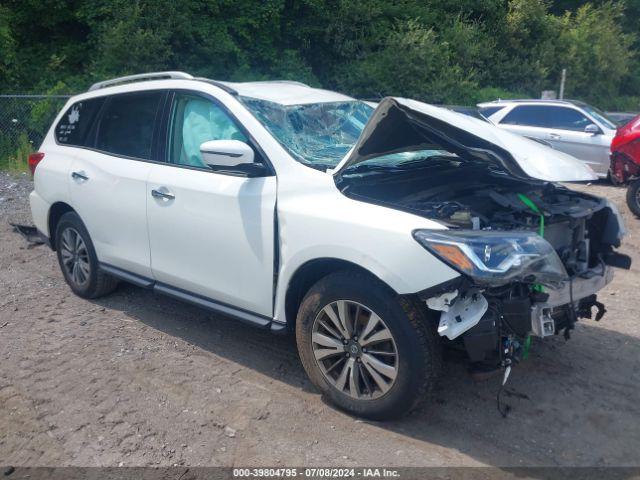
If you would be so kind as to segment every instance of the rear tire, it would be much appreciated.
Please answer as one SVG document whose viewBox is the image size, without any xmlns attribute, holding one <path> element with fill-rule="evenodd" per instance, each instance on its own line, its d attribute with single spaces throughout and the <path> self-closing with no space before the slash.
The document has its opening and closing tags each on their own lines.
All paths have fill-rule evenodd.
<svg viewBox="0 0 640 480">
<path fill-rule="evenodd" d="M 368 275 L 353 271 L 344 271 L 328 275 L 313 286 L 302 301 L 297 317 L 296 330 L 297 345 L 303 365 L 312 383 L 336 406 L 358 416 L 379 420 L 396 418 L 412 411 L 425 399 L 434 386 L 441 370 L 442 354 L 435 327 L 429 323 L 424 310 L 411 300 L 396 294 L 385 285 Z M 373 329 L 369 329 L 371 322 L 375 323 Z"/>
<path fill-rule="evenodd" d="M 88 232 L 80 218 L 75 212 L 68 212 L 61 217 L 57 225 L 55 235 L 55 242 L 59 264 L 64 277 L 73 292 L 83 298 L 98 298 L 111 292 L 117 287 L 118 281 L 113 277 L 106 274 L 100 270 L 94 247 Z"/>
<path fill-rule="evenodd" d="M 629 208 L 636 216 L 640 217 L 640 178 L 631 181 L 627 189 L 626 200 Z"/>
</svg>

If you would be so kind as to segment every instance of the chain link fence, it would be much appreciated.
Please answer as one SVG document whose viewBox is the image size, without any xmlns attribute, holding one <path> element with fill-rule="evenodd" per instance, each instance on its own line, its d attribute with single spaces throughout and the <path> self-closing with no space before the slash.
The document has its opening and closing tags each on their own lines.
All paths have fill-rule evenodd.
<svg viewBox="0 0 640 480">
<path fill-rule="evenodd" d="M 29 153 L 37 150 L 55 117 L 70 96 L 66 95 L 29 95 L 19 94 L 7 95 L 1 94 L 0 99 L 0 170 L 23 171 L 27 169 L 27 161 Z"/>
</svg>

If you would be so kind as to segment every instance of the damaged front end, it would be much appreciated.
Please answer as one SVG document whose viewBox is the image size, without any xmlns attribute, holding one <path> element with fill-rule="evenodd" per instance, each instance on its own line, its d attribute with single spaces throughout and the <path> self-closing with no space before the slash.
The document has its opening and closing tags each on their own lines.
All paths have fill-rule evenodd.
<svg viewBox="0 0 640 480">
<path fill-rule="evenodd" d="M 414 232 L 415 239 L 436 256 L 460 272 L 462 277 L 419 294 L 429 309 L 440 311 L 439 334 L 463 346 L 472 362 L 490 362 L 497 364 L 506 356 L 519 356 L 523 347 L 528 345 L 530 336 L 545 337 L 563 332 L 566 339 L 579 318 L 601 319 L 605 312 L 605 306 L 597 300 L 596 293 L 612 280 L 612 267 L 630 268 L 630 258 L 615 252 L 623 232 L 619 216 L 613 207 L 606 200 L 590 199 L 590 206 L 579 211 L 551 213 L 543 198 L 538 198 L 537 212 L 529 227 L 518 222 L 494 228 L 471 230 L 453 229 L 441 231 L 421 230 Z M 567 191 L 562 193 L 569 198 L 575 195 L 585 201 L 581 194 Z"/>
<path fill-rule="evenodd" d="M 553 182 L 590 179 L 592 175 L 582 163 L 522 138 L 504 135 L 493 126 L 480 124 L 416 102 L 387 98 L 376 110 L 358 143 L 338 168 L 336 185 L 348 197 L 405 211 L 437 221 L 448 229 L 414 231 L 413 236 L 425 249 L 460 273 L 460 277 L 418 294 L 429 309 L 440 312 L 439 334 L 465 349 L 471 361 L 506 365 L 504 359 L 516 358 L 529 343 L 531 336 L 544 337 L 562 332 L 567 337 L 579 318 L 601 318 L 605 311 L 595 294 L 612 280 L 612 267 L 630 268 L 630 258 L 615 251 L 624 235 L 622 220 L 614 205 L 607 200 L 572 190 Z"/>
</svg>

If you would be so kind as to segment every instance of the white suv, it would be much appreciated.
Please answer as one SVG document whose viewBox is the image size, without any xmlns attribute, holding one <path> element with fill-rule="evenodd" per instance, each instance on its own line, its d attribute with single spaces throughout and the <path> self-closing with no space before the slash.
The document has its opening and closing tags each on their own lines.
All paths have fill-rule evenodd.
<svg viewBox="0 0 640 480">
<path fill-rule="evenodd" d="M 478 104 L 479 112 L 490 121 L 501 128 L 526 137 L 547 143 L 555 149 L 569 154 L 590 165 L 600 177 L 607 177 L 610 165 L 611 143 L 616 133 L 616 124 L 600 110 L 583 102 L 567 100 L 534 100 L 502 100 Z"/>
<path fill-rule="evenodd" d="M 56 251 L 64 277 L 75 293 L 88 299 L 108 294 L 120 279 L 274 331 L 295 331 L 300 357 L 313 383 L 339 407 L 369 418 L 387 418 L 409 412 L 433 386 L 440 368 L 442 344 L 455 344 L 467 351 L 473 367 L 498 369 L 517 359 L 530 334 L 545 336 L 570 330 L 578 317 L 590 316 L 596 292 L 612 279 L 609 265 L 626 266 L 627 258 L 614 252 L 623 233 L 620 217 L 608 201 L 566 189 L 552 181 L 594 179 L 590 168 L 561 153 L 472 118 L 408 99 L 386 98 L 375 108 L 347 96 L 293 82 L 227 83 L 198 78 L 179 72 L 163 72 L 104 81 L 70 100 L 55 121 L 38 153 L 31 156 L 35 188 L 30 198 L 34 223 Z"/>
</svg>

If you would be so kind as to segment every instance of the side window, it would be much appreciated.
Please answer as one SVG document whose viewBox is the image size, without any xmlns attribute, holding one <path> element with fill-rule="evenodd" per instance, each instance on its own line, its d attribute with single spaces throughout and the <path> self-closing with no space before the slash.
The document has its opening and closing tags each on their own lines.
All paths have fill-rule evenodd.
<svg viewBox="0 0 640 480">
<path fill-rule="evenodd" d="M 154 91 L 139 93 L 115 95 L 109 98 L 100 119 L 97 137 L 96 148 L 110 153 L 143 159 L 151 159 L 152 141 L 156 118 L 163 92 Z"/>
<path fill-rule="evenodd" d="M 592 123 L 587 117 L 575 109 L 562 107 L 553 107 L 552 112 L 552 128 L 583 132 L 586 126 Z"/>
<path fill-rule="evenodd" d="M 588 118 L 578 111 L 571 108 L 559 106 L 546 106 L 523 105 L 517 106 L 510 112 L 505 117 L 500 123 L 504 124 L 530 126 L 575 131 L 583 131 L 588 124 L 592 123 Z"/>
<path fill-rule="evenodd" d="M 99 111 L 105 100 L 104 96 L 99 98 L 89 99 L 74 103 L 65 113 L 57 125 L 55 131 L 55 137 L 58 143 L 65 145 L 76 146 L 92 146 L 90 141 L 88 141 L 88 135 Z"/>
<path fill-rule="evenodd" d="M 517 125 L 539 127 L 548 128 L 552 128 L 551 108 L 547 106 L 526 105 L 515 106 L 502 120 L 500 124 Z"/>
<path fill-rule="evenodd" d="M 191 94 L 177 93 L 173 104 L 170 119 L 169 144 L 168 150 L 170 163 L 197 167 L 208 168 L 201 158 L 200 145 L 206 141 L 217 140 L 239 140 L 247 143 L 247 139 L 232 119 L 228 116 L 226 112 L 212 101 L 196 95 Z"/>
</svg>

